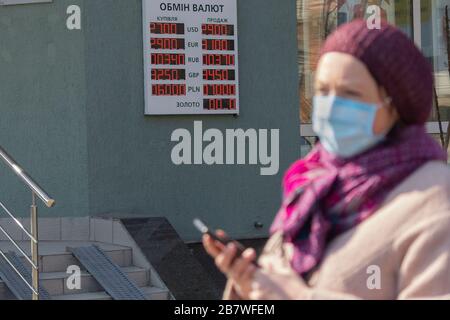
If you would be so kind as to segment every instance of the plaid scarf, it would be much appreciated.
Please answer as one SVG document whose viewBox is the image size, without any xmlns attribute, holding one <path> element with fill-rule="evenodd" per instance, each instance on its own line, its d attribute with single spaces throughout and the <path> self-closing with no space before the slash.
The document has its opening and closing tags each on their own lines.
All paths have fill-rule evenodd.
<svg viewBox="0 0 450 320">
<path fill-rule="evenodd" d="M 330 154 L 318 143 L 307 157 L 294 163 L 286 173 L 283 180 L 283 199 L 281 207 L 271 228 L 271 234 L 281 230 L 284 235 L 284 242 L 294 243 L 294 255 L 291 262 L 293 269 L 303 276 L 319 265 L 329 242 L 335 237 L 356 226 L 371 216 L 381 205 L 388 194 L 406 178 L 427 162 L 433 160 L 446 161 L 447 155 L 435 140 L 425 132 L 424 125 L 395 128 L 382 143 L 364 153 L 350 159 L 340 159 Z"/>
</svg>

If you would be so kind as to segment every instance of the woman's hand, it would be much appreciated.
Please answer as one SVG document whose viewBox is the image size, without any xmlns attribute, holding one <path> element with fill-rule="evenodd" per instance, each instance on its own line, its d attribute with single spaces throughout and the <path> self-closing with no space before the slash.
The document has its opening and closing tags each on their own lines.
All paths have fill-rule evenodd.
<svg viewBox="0 0 450 320">
<path fill-rule="evenodd" d="M 236 291 L 242 299 L 250 299 L 250 294 L 252 290 L 252 283 L 253 277 L 258 268 L 254 263 L 256 257 L 256 253 L 254 249 L 246 249 L 241 256 L 237 258 L 237 247 L 235 244 L 231 243 L 225 246 L 219 242 L 214 240 L 208 235 L 204 235 L 203 239 L 203 243 L 206 250 L 214 259 L 217 266 L 228 278 L 233 281 Z M 226 233 L 220 230 L 216 233 L 219 238 L 226 238 Z"/>
</svg>

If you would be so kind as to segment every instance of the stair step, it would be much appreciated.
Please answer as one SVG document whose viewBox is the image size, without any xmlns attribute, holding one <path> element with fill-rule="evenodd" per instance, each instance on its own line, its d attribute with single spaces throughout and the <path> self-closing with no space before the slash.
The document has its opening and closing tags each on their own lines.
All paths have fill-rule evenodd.
<svg viewBox="0 0 450 320">
<path fill-rule="evenodd" d="M 66 282 L 70 275 L 64 272 L 56 272 L 40 273 L 40 284 L 46 289 L 50 295 L 75 294 L 100 291 L 103 289 L 93 276 L 85 271 L 81 271 L 81 289 L 79 290 L 75 289 L 71 290 L 67 287 Z M 142 287 L 148 285 L 150 280 L 149 270 L 132 266 L 134 267 L 123 267 L 122 269 L 126 274 L 137 286 Z M 4 281 L 0 280 L 0 297 L 3 297 L 3 293 L 7 293 L 9 290 Z"/>
<path fill-rule="evenodd" d="M 145 269 L 133 266 L 132 251 L 130 247 L 97 242 L 75 241 L 41 241 L 39 244 L 40 266 L 40 280 L 41 284 L 49 293 L 54 300 L 111 300 L 112 298 L 108 295 L 91 274 L 88 273 L 71 252 L 66 251 L 68 247 L 83 247 L 92 245 L 96 245 L 106 253 L 114 263 L 118 265 L 137 286 L 141 288 L 148 299 L 153 300 L 165 300 L 169 299 L 170 295 L 167 289 L 163 289 L 151 286 L 150 270 Z M 67 287 L 67 280 L 72 275 L 66 273 L 68 267 L 73 265 L 81 267 L 81 290 L 69 290 Z M 0 300 L 17 300 L 3 281 L 0 278 Z M 4 241 L 0 241 L 0 249 L 4 252 L 13 251 L 18 253 L 16 249 L 8 242 Z M 24 251 L 28 254 L 30 253 L 30 246 L 28 241 L 20 241 L 19 244 Z M 28 264 L 25 258 L 21 257 L 24 261 Z"/>
<path fill-rule="evenodd" d="M 145 296 L 131 280 L 123 273 L 122 269 L 112 262 L 110 258 L 97 246 L 70 248 L 69 250 L 86 268 L 89 273 L 96 279 L 106 292 L 111 295 L 114 300 L 145 300 Z"/>
<path fill-rule="evenodd" d="M 78 260 L 74 257 L 72 253 L 68 252 L 62 253 L 45 255 L 41 255 L 41 263 L 40 268 L 42 272 L 66 272 L 67 268 L 72 265 L 77 265 L 83 270 L 84 268 Z M 116 246 L 108 246 L 103 244 L 97 244 L 111 259 L 116 264 L 121 267 L 128 267 L 132 265 L 132 250 L 131 248 Z"/>
<path fill-rule="evenodd" d="M 112 300 L 111 296 L 109 296 L 106 292 L 102 291 L 100 292 L 95 292 L 85 293 L 66 295 L 57 295 L 52 297 L 53 300 Z M 169 295 L 167 290 L 155 287 L 141 287 L 141 289 L 149 300 L 169 300 Z"/>
<path fill-rule="evenodd" d="M 69 266 L 75 265 L 80 267 L 83 271 L 84 268 L 76 258 L 70 253 L 65 254 L 51 255 L 41 256 L 40 269 L 41 272 L 65 272 Z M 132 262 L 132 254 L 131 249 L 122 249 L 124 250 L 104 251 L 111 259 L 116 264 L 121 267 L 126 267 L 131 266 Z"/>
<path fill-rule="evenodd" d="M 88 246 L 94 244 L 100 247 L 112 260 L 115 263 L 121 267 L 127 267 L 132 266 L 132 249 L 128 247 L 103 243 L 97 242 L 67 241 L 40 241 L 39 246 L 40 263 L 39 267 L 41 272 L 66 272 L 68 267 L 72 265 L 78 265 L 83 271 L 83 268 L 77 259 L 69 252 L 66 251 L 67 247 L 79 247 Z M 0 241 L 0 248 L 3 252 L 12 251 L 16 252 L 26 264 L 28 264 L 27 260 L 23 257 L 21 255 L 15 247 L 10 242 Z M 25 241 L 20 241 L 19 244 L 24 251 L 28 254 L 30 254 L 30 243 Z"/>
<path fill-rule="evenodd" d="M 6 285 L 0 285 L 0 300 L 17 300 L 17 299 L 14 295 Z"/>
<path fill-rule="evenodd" d="M 71 295 L 91 293 L 102 291 L 103 289 L 93 276 L 85 271 L 81 271 L 81 289 L 75 289 L 71 290 L 67 287 L 66 282 L 69 276 L 67 273 L 60 272 L 40 273 L 40 283 L 48 292 L 51 296 L 67 295 Z M 150 271 L 137 267 L 134 266 L 130 267 L 126 267 L 122 268 L 126 275 L 139 287 L 144 287 L 149 285 L 150 281 Z M 1 300 L 6 300 L 6 298 L 10 296 L 14 298 L 6 284 L 0 279 L 0 296 Z"/>
<path fill-rule="evenodd" d="M 82 271 L 81 276 L 81 289 L 79 290 L 75 289 L 71 290 L 67 287 L 66 282 L 69 276 L 68 274 L 60 272 L 52 273 L 45 273 L 41 274 L 42 284 L 47 291 L 52 295 L 69 294 L 77 294 L 84 293 L 101 291 L 103 288 L 92 275 L 85 271 Z M 150 280 L 149 271 L 138 267 L 123 267 L 122 269 L 129 278 L 138 286 L 147 286 Z"/>
</svg>

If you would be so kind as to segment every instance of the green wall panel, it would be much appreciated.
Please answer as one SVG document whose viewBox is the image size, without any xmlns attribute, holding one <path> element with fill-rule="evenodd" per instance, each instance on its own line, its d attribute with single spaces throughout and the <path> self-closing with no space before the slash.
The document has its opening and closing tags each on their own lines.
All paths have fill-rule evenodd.
<svg viewBox="0 0 450 320">
<path fill-rule="evenodd" d="M 50 212 L 62 216 L 81 216 L 108 213 L 141 216 L 166 216 L 186 240 L 199 239 L 191 223 L 193 217 L 202 216 L 212 225 L 226 229 L 235 237 L 258 237 L 266 234 L 280 201 L 280 183 L 283 171 L 300 155 L 298 113 L 298 85 L 295 0 L 238 0 L 240 64 L 241 113 L 239 117 L 227 116 L 170 116 L 156 117 L 144 116 L 142 32 L 142 13 L 140 0 L 90 0 L 86 1 L 56 1 L 52 4 L 0 8 L 0 105 L 2 112 L 0 134 L 0 143 L 14 155 L 58 200 L 58 206 Z M 274 177 L 260 176 L 260 166 L 174 166 L 170 157 L 174 144 L 169 140 L 174 129 L 185 128 L 192 132 L 194 120 L 202 120 L 204 129 L 280 129 L 280 173 Z M 0 173 L 5 179 L 1 186 L 2 195 L 17 207 L 27 208 L 23 201 L 29 198 L 14 185 L 14 178 L 3 168 Z M 65 28 L 66 9 L 69 4 L 79 4 L 82 10 L 82 31 L 70 31 Z M 254 229 L 254 221 L 264 222 L 265 228 L 261 230 Z"/>
</svg>

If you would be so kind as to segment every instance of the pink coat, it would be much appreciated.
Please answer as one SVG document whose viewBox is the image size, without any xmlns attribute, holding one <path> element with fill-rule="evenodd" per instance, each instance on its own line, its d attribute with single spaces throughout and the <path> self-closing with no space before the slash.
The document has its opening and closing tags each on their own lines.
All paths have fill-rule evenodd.
<svg viewBox="0 0 450 320">
<path fill-rule="evenodd" d="M 297 282 L 303 281 L 291 267 L 289 262 L 292 251 L 290 245 L 282 243 L 281 233 L 274 234 L 268 241 L 258 262 L 265 271 L 287 274 L 289 279 L 283 286 L 292 299 L 312 299 L 316 300 L 339 299 L 450 299 L 450 168 L 440 161 L 432 161 L 423 166 L 405 180 L 392 191 L 375 214 L 360 224 L 337 237 L 327 247 L 325 256 L 319 267 L 307 281 L 308 289 L 296 295 Z M 223 297 L 226 301 L 240 299 L 235 290 L 233 283 L 228 281 Z"/>
</svg>

